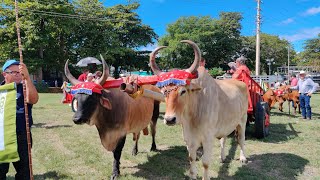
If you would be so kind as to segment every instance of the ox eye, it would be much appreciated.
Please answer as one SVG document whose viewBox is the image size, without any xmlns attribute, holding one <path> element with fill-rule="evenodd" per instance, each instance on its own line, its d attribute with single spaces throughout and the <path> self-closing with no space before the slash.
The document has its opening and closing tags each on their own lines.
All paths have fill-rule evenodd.
<svg viewBox="0 0 320 180">
<path fill-rule="evenodd" d="M 180 97 L 181 96 L 186 93 L 186 90 L 182 90 L 180 93 Z"/>
</svg>

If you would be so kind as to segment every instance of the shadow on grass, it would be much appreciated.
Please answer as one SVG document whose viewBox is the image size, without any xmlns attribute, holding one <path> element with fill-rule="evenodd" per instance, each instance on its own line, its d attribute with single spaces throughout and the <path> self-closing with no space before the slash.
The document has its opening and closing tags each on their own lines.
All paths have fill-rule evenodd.
<svg viewBox="0 0 320 180">
<path fill-rule="evenodd" d="M 309 162 L 308 160 L 294 154 L 286 153 L 270 153 L 258 155 L 253 155 L 247 158 L 249 162 L 238 169 L 234 176 L 229 176 L 229 172 L 228 172 L 230 164 L 230 160 L 234 159 L 238 161 L 240 160 L 237 157 L 236 150 L 238 146 L 236 141 L 233 137 L 231 143 L 231 148 L 229 149 L 229 153 L 227 157 L 227 161 L 220 166 L 218 174 L 218 177 L 213 179 L 296 179 L 296 176 L 303 173 L 305 167 Z"/>
<path fill-rule="evenodd" d="M 65 179 L 69 178 L 67 179 L 72 178 L 63 174 L 59 174 L 55 171 L 50 171 L 48 172 L 47 172 L 43 174 L 34 174 L 34 179 L 37 180 L 52 179 Z M 11 176 L 7 177 L 7 180 L 14 180 L 15 178 Z"/>
<path fill-rule="evenodd" d="M 184 179 L 188 177 L 183 174 L 189 169 L 189 165 L 187 155 L 188 154 L 187 150 L 185 146 L 173 146 L 166 150 L 161 150 L 155 155 L 148 157 L 148 161 L 146 163 L 137 165 L 138 172 L 135 173 L 134 176 L 143 178 L 148 179 Z"/>
<path fill-rule="evenodd" d="M 293 113 L 292 111 L 289 116 L 288 112 L 276 112 L 272 111 L 271 114 L 271 116 L 278 116 L 282 117 L 284 116 L 290 118 L 297 118 L 302 117 L 302 115 L 298 113 L 294 114 Z M 320 119 L 320 114 L 318 113 L 316 113 L 312 112 L 312 118 L 315 119 Z"/>
<path fill-rule="evenodd" d="M 295 179 L 298 175 L 303 173 L 305 167 L 309 162 L 309 161 L 301 157 L 294 154 L 286 153 L 266 153 L 268 154 L 254 155 L 250 156 L 249 161 L 250 162 L 245 165 L 238 169 L 238 170 L 232 178 L 233 179 Z"/>
<path fill-rule="evenodd" d="M 250 124 L 250 126 L 246 128 L 246 139 L 249 140 L 254 140 L 272 143 L 279 143 L 287 141 L 295 138 L 298 137 L 301 132 L 295 130 L 293 124 L 295 124 L 295 122 L 291 122 L 293 123 L 283 124 L 275 124 L 271 123 L 269 127 L 269 135 L 265 138 L 261 139 L 257 139 L 255 136 L 255 131 L 254 124 Z"/>
<path fill-rule="evenodd" d="M 43 128 L 47 129 L 60 128 L 68 128 L 73 126 L 71 125 L 52 125 L 44 123 L 36 123 L 35 125 L 34 123 L 32 127 L 35 128 Z"/>
</svg>

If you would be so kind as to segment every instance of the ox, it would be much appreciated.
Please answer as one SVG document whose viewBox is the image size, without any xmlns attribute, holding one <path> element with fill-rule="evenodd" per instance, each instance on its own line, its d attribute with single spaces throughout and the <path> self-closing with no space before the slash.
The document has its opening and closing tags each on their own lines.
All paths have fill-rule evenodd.
<svg viewBox="0 0 320 180">
<path fill-rule="evenodd" d="M 267 90 L 264 94 L 262 98 L 263 98 L 263 101 L 267 103 L 269 107 L 270 110 L 273 106 L 274 108 L 275 103 L 278 102 L 279 104 L 279 105 L 278 109 L 282 112 L 283 112 L 283 108 L 282 106 L 285 101 L 285 99 L 283 97 L 283 91 L 277 90 L 275 91 L 271 89 Z"/>
<path fill-rule="evenodd" d="M 290 87 L 292 86 L 288 85 L 284 85 L 286 86 L 282 86 L 278 89 L 280 89 L 285 92 L 284 93 L 282 96 L 285 102 L 286 100 L 290 102 L 291 101 L 293 102 L 294 112 L 294 114 L 296 114 L 296 110 L 298 106 L 298 112 L 301 113 L 300 106 L 299 95 L 299 91 L 297 90 L 291 90 Z M 289 105 L 290 107 L 290 104 Z"/>
<path fill-rule="evenodd" d="M 162 93 L 165 95 L 166 109 L 164 117 L 165 124 L 172 125 L 181 124 L 183 129 L 183 135 L 188 149 L 190 165 L 190 176 L 193 180 L 197 177 L 196 160 L 197 149 L 202 146 L 203 150 L 202 162 L 203 164 L 203 179 L 209 179 L 208 169 L 212 159 L 213 144 L 214 138 L 220 139 L 221 149 L 221 153 L 220 157 L 222 162 L 226 159 L 224 151 L 226 137 L 235 130 L 238 142 L 241 148 L 240 153 L 240 162 L 246 162 L 245 152 L 244 151 L 245 131 L 247 119 L 248 99 L 247 88 L 246 84 L 240 81 L 232 79 L 226 80 L 216 80 L 208 74 L 203 66 L 199 66 L 199 62 L 201 58 L 201 53 L 199 48 L 194 42 L 187 40 L 180 41 L 189 44 L 194 50 L 195 56 L 194 61 L 190 68 L 182 71 L 192 74 L 198 73 L 198 77 L 194 79 L 188 84 L 178 85 L 171 83 L 161 88 Z M 157 52 L 166 46 L 162 46 L 155 49 L 150 55 L 150 65 L 154 73 L 160 76 L 164 75 L 156 64 L 155 59 Z"/>
<path fill-rule="evenodd" d="M 151 125 L 152 143 L 151 152 L 156 150 L 155 136 L 156 132 L 156 125 L 159 114 L 159 101 L 155 101 L 154 99 L 144 97 L 140 97 L 136 99 L 131 98 L 126 92 L 123 92 L 118 89 L 103 89 L 101 85 L 105 82 L 109 74 L 109 70 L 104 60 L 102 58 L 103 68 L 103 74 L 101 78 L 94 83 L 89 83 L 90 87 L 94 87 L 92 94 L 78 93 L 73 97 L 76 98 L 78 103 L 78 107 L 73 117 L 74 124 L 82 124 L 86 123 L 90 125 L 95 125 L 98 131 L 102 144 L 106 150 L 113 152 L 114 159 L 113 166 L 113 170 L 111 179 L 115 179 L 121 174 L 119 169 L 121 153 L 125 143 L 127 133 L 134 133 L 136 136 L 136 143 L 132 152 L 135 156 L 138 150 L 137 142 L 138 142 L 140 131 L 148 126 L 149 122 Z M 84 86 L 89 85 L 79 81 L 73 77 L 68 68 L 68 60 L 65 65 L 65 75 L 74 86 Z M 144 85 L 142 88 L 160 92 L 160 91 L 157 87 L 150 85 Z"/>
</svg>

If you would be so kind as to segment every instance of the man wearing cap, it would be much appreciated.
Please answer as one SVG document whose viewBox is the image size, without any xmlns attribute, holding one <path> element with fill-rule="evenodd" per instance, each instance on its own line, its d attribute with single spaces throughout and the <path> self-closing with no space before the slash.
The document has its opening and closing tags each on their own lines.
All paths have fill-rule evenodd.
<svg viewBox="0 0 320 180">
<path fill-rule="evenodd" d="M 291 86 L 290 89 L 295 89 L 299 90 L 299 96 L 300 106 L 302 113 L 302 118 L 305 119 L 311 120 L 311 111 L 310 100 L 312 93 L 314 93 L 316 91 L 317 87 L 316 85 L 311 78 L 307 78 L 306 76 L 306 72 L 304 71 L 300 71 L 299 75 L 300 77 L 296 86 Z"/>
<path fill-rule="evenodd" d="M 16 132 L 17 136 L 18 152 L 20 160 L 12 163 L 16 171 L 15 179 L 26 179 L 26 180 L 30 179 L 28 153 L 28 149 L 26 127 L 24 104 L 23 86 L 21 85 L 22 80 L 25 80 L 26 90 L 26 101 L 28 105 L 29 124 L 30 128 L 33 123 L 32 114 L 32 105 L 37 103 L 38 99 L 38 93 L 30 78 L 26 65 L 15 60 L 9 60 L 2 66 L 2 74 L 5 79 L 2 84 L 16 83 L 17 92 L 16 111 Z M 6 179 L 6 175 L 9 169 L 9 163 L 2 163 L 0 166 L 0 179 Z M 31 132 L 30 135 L 31 138 Z"/>
</svg>

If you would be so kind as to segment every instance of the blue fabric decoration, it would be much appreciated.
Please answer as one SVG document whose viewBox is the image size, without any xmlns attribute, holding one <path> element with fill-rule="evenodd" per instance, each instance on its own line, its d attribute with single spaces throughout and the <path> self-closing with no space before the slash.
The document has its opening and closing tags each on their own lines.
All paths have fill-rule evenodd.
<svg viewBox="0 0 320 180">
<path fill-rule="evenodd" d="M 170 85 L 171 84 L 175 84 L 173 85 L 180 86 L 188 84 L 186 82 L 186 80 L 184 80 L 171 78 L 163 81 L 161 81 L 157 82 L 156 86 L 160 88 L 166 86 Z"/>
<path fill-rule="evenodd" d="M 80 88 L 78 89 L 73 89 L 71 90 L 71 94 L 74 94 L 72 95 L 82 93 L 83 94 L 92 95 L 92 89 Z"/>
</svg>

